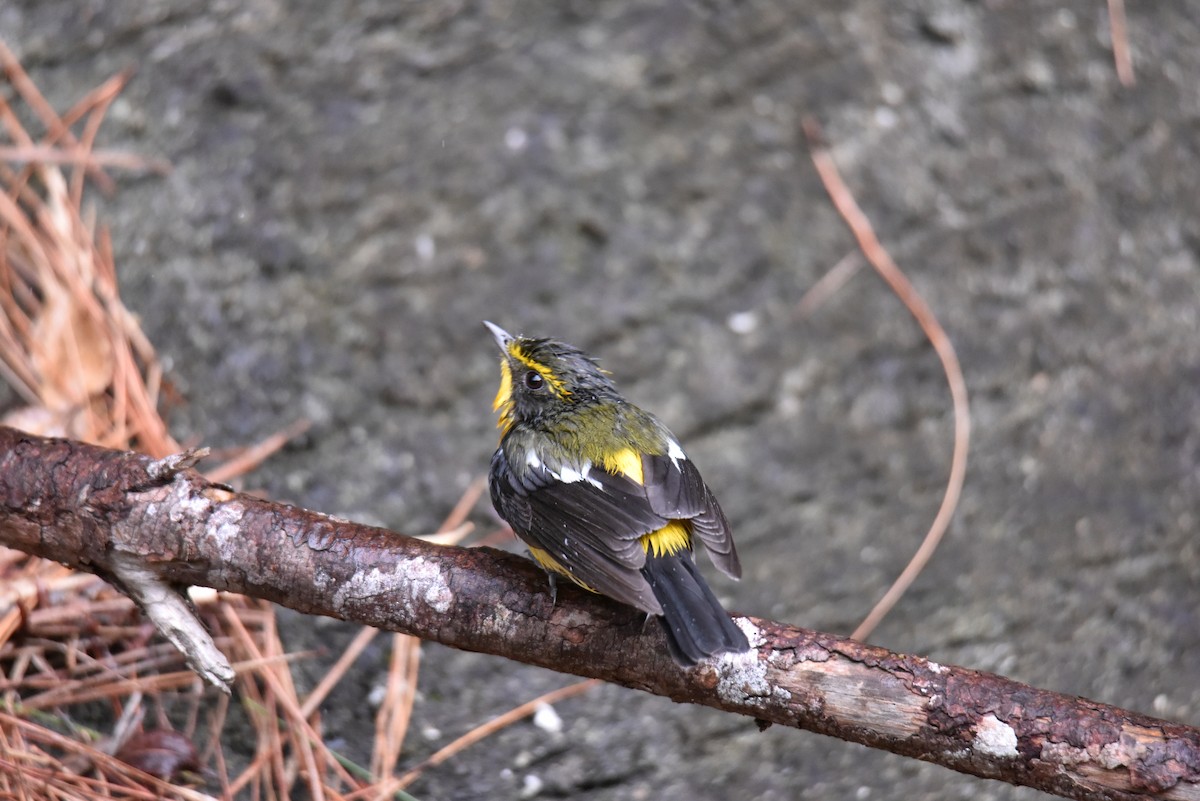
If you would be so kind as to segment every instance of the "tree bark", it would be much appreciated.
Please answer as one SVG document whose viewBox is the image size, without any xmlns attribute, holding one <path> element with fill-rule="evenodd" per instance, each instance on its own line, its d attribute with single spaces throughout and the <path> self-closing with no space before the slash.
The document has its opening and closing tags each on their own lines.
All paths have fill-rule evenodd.
<svg viewBox="0 0 1200 801">
<path fill-rule="evenodd" d="M 951 769 L 1079 799 L 1200 799 L 1200 730 L 1097 703 L 1033 688 L 1013 681 L 763 619 L 736 617 L 754 647 L 748 654 L 725 655 L 685 671 L 673 664 L 658 626 L 645 626 L 644 614 L 567 585 L 552 604 L 544 574 L 527 559 L 491 549 L 446 547 L 230 491 L 187 468 L 188 459 L 159 460 L 0 428 L 0 544 L 112 578 L 120 586 L 132 563 L 169 586 L 200 585 L 266 599 L 303 612 L 330 616 L 573 674 L 601 679 L 667 697 L 817 732 L 943 765 Z"/>
</svg>

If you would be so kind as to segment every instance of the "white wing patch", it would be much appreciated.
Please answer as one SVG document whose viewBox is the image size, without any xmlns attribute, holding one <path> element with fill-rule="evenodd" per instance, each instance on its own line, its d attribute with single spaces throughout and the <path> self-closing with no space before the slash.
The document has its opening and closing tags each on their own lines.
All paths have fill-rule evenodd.
<svg viewBox="0 0 1200 801">
<path fill-rule="evenodd" d="M 590 477 L 590 471 L 592 467 L 591 462 L 585 462 L 578 470 L 569 465 L 563 465 L 558 473 L 551 472 L 557 479 L 565 483 L 573 483 L 581 481 L 585 481 L 598 489 L 604 490 L 602 484 L 598 481 Z"/>
<path fill-rule="evenodd" d="M 533 469 L 541 468 L 542 463 L 536 452 L 532 448 L 527 452 L 526 461 L 527 466 Z"/>
<path fill-rule="evenodd" d="M 668 438 L 668 450 L 667 454 L 672 461 L 673 465 L 677 468 L 679 460 L 685 460 L 688 458 L 678 443 L 672 438 Z"/>
</svg>

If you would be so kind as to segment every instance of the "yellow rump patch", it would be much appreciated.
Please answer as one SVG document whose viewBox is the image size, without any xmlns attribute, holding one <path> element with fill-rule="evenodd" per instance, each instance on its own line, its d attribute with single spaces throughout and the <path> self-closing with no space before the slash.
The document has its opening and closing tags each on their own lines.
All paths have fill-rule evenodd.
<svg viewBox="0 0 1200 801">
<path fill-rule="evenodd" d="M 664 527 L 656 531 L 641 537 L 640 542 L 643 548 L 647 553 L 657 557 L 667 555 L 672 555 L 688 548 L 691 540 L 690 529 L 685 521 L 672 520 Z"/>
<path fill-rule="evenodd" d="M 549 368 L 526 355 L 520 346 L 519 342 L 515 341 L 508 345 L 508 352 L 515 359 L 541 375 L 557 396 L 564 399 L 570 396 L 571 392 L 567 390 L 562 380 L 553 373 Z"/>
<path fill-rule="evenodd" d="M 644 484 L 644 477 L 641 454 L 631 448 L 627 448 L 604 455 L 602 465 L 607 472 L 623 474 L 638 484 Z"/>
</svg>

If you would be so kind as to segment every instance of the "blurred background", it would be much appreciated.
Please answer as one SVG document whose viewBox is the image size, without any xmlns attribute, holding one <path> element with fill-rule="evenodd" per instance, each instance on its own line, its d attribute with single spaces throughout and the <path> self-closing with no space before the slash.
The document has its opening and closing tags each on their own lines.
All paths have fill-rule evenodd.
<svg viewBox="0 0 1200 801">
<path fill-rule="evenodd" d="M 934 517 L 948 474 L 953 419 L 942 368 L 909 314 L 867 265 L 814 308 L 798 306 L 807 290 L 857 249 L 814 171 L 799 121 L 818 119 L 837 164 L 888 249 L 938 315 L 957 349 L 971 396 L 974 428 L 966 488 L 951 532 L 927 569 L 870 641 L 1179 721 L 1200 725 L 1200 560 L 1196 540 L 1200 477 L 1200 19 L 1185 1 L 1130 4 L 1126 26 L 1136 83 L 1124 86 L 1114 65 L 1108 8 L 1099 2 L 813 0 L 805 3 L 665 2 L 240 2 L 11 0 L 0 9 L 0 35 L 60 111 L 117 71 L 136 71 L 107 116 L 99 145 L 170 161 L 169 175 L 114 173 L 119 191 L 101 201 L 125 302 L 138 314 L 180 397 L 168 418 L 176 438 L 220 447 L 252 443 L 303 417 L 313 426 L 244 482 L 280 500 L 415 535 L 432 532 L 472 481 L 484 473 L 497 436 L 490 407 L 499 373 L 486 318 L 516 333 L 563 338 L 598 355 L 630 399 L 662 416 L 686 446 L 731 517 L 746 574 L 739 584 L 706 572 L 729 609 L 839 633 L 851 632 L 907 561 Z M 556 706 L 562 730 L 518 723 L 425 775 L 408 790 L 419 798 L 541 797 L 586 799 L 1033 798 L 1039 795 L 820 737 L 605 686 Z M 427 644 L 402 768 L 491 716 L 569 681 L 549 672 Z M 376 639 L 323 708 L 326 735 L 363 760 L 372 739 L 368 699 L 384 678 L 389 640 Z M 286 644 L 332 650 L 294 669 L 314 685 L 355 627 L 283 613 Z M 482 533 L 499 525 L 485 498 L 469 516 Z"/>
</svg>

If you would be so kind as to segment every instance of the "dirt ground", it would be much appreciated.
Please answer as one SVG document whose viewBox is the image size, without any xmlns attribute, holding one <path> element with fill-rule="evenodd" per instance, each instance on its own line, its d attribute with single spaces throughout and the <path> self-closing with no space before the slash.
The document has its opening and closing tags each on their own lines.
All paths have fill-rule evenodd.
<svg viewBox="0 0 1200 801">
<path fill-rule="evenodd" d="M 972 398 L 974 429 L 966 491 L 948 540 L 873 642 L 1197 725 L 1200 721 L 1200 554 L 1196 542 L 1200 496 L 1200 14 L 1184 0 L 1129 4 L 1128 30 L 1138 83 L 1123 88 L 1114 70 L 1105 4 L 1091 0 L 734 3 L 729 0 L 520 3 L 515 0 L 333 3 L 10 0 L 0 8 L 0 33 L 60 110 L 119 69 L 137 70 L 102 132 L 101 145 L 169 159 L 170 176 L 121 176 L 119 193 L 104 202 L 125 293 L 188 402 L 172 416 L 175 433 L 218 447 L 252 442 L 304 416 L 313 430 L 254 475 L 254 486 L 308 507 L 417 534 L 430 531 L 486 463 L 497 438 L 489 405 L 499 375 L 485 318 L 524 334 L 557 335 L 598 353 L 629 397 L 659 413 L 683 440 L 733 520 L 746 575 L 738 584 L 710 577 L 730 609 L 848 633 L 907 560 L 935 513 L 948 470 L 952 424 L 945 378 L 913 320 L 868 267 L 810 316 L 796 310 L 803 293 L 856 247 L 821 187 L 797 124 L 806 115 L 821 121 L 838 164 L 885 243 L 941 319 L 959 352 Z M 411 791 L 421 799 L 548 797 L 580 799 L 1025 799 L 1038 795 L 828 739 L 609 687 L 559 705 L 561 733 L 518 724 L 425 776 Z M 548 672 L 428 645 L 406 760 L 416 760 L 486 718 L 570 680 Z M 387 662 L 382 638 L 326 708 L 326 731 L 364 762 L 372 733 L 365 701 Z M 344 643 L 349 627 L 288 614 L 290 644 Z M 496 521 L 484 500 L 472 516 L 485 529 Z"/>
</svg>

